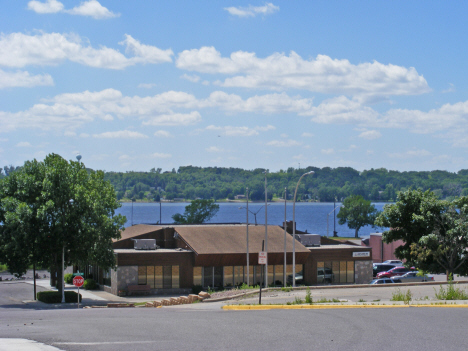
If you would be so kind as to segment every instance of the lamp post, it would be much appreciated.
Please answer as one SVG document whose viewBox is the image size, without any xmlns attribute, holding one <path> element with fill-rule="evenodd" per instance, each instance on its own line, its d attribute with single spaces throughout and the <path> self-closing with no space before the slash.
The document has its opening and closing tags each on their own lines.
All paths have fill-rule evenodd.
<svg viewBox="0 0 468 351">
<path fill-rule="evenodd" d="M 65 244 L 66 243 L 62 243 L 62 274 L 61 278 L 62 294 L 62 303 L 65 303 L 65 296 L 64 291 L 65 287 L 64 278 L 64 269 L 65 271 L 64 262 Z M 70 205 L 73 205 L 74 201 L 73 199 L 70 199 L 69 202 Z M 66 224 L 64 223 L 63 223 L 64 225 Z"/>
<path fill-rule="evenodd" d="M 295 230 L 296 226 L 295 217 L 295 207 L 297 192 L 299 184 L 302 178 L 306 175 L 314 174 L 314 171 L 304 173 L 300 178 L 296 186 L 293 202 L 293 264 L 293 270 L 292 275 L 293 287 L 297 286 L 296 285 L 296 281 L 295 276 L 296 278 L 295 259 L 295 255 L 296 257 L 295 250 L 295 245 L 296 237 Z"/>
<path fill-rule="evenodd" d="M 249 212 L 254 215 L 255 221 L 255 226 L 257 226 L 257 223 L 256 216 L 264 206 L 263 204 L 256 212 L 252 212 L 252 211 L 248 209 L 248 204 L 247 206 L 247 210 Z M 246 208 L 246 207 L 239 207 L 239 209 L 242 209 Z M 266 205 L 268 206 L 271 204 Z"/>
<path fill-rule="evenodd" d="M 286 220 L 286 216 L 287 194 L 287 189 L 285 186 L 284 195 L 285 204 L 284 215 L 284 255 L 283 274 L 283 284 L 285 288 L 287 283 L 286 280 L 286 272 L 287 260 L 286 239 L 287 235 L 286 232 L 287 224 Z"/>
<path fill-rule="evenodd" d="M 246 248 L 247 252 L 246 253 L 247 273 L 246 275 L 247 279 L 247 285 L 248 287 L 250 282 L 249 271 L 249 228 L 248 211 L 249 213 L 248 207 L 249 197 L 248 186 L 246 189 L 246 197 L 247 201 L 246 210 Z"/>
<path fill-rule="evenodd" d="M 131 201 L 132 201 L 132 211 L 131 222 L 131 226 L 133 226 L 133 204 L 135 201 L 135 200 L 133 197 Z"/>
<path fill-rule="evenodd" d="M 265 170 L 265 251 L 267 256 L 267 260 L 265 266 L 265 288 L 269 287 L 268 286 L 268 233 L 267 214 L 267 206 L 268 208 L 267 199 L 267 174 L 268 170 Z"/>
<path fill-rule="evenodd" d="M 334 212 L 335 212 L 336 208 L 340 207 L 344 207 L 341 205 L 339 205 L 335 207 L 334 208 L 331 212 L 327 214 L 327 239 L 329 236 L 329 215 Z M 335 229 L 334 232 L 335 234 Z"/>
</svg>

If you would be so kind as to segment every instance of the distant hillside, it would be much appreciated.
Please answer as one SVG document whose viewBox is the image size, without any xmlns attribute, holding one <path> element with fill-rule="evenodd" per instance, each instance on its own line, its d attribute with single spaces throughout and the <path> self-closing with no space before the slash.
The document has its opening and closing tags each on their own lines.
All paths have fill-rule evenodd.
<svg viewBox="0 0 468 351">
<path fill-rule="evenodd" d="M 268 197 L 283 197 L 285 186 L 288 192 L 288 198 L 292 198 L 297 182 L 302 174 L 309 171 L 315 171 L 314 176 L 307 176 L 303 178 L 298 190 L 298 199 L 326 202 L 332 201 L 335 197 L 339 200 L 353 194 L 358 194 L 371 201 L 391 201 L 395 199 L 398 191 L 412 187 L 432 190 L 441 198 L 449 198 L 468 194 L 468 170 L 462 170 L 456 173 L 451 173 L 446 171 L 414 172 L 390 171 L 384 168 L 367 170 L 360 172 L 349 167 L 328 168 L 307 167 L 303 169 L 296 169 L 290 168 L 284 171 L 268 173 Z M 161 169 L 153 169 L 149 172 L 128 172 L 124 173 L 108 172 L 104 175 L 115 187 L 119 199 L 131 198 L 157 200 L 163 198 L 169 200 L 179 198 L 188 200 L 197 198 L 232 199 L 237 195 L 245 194 L 245 187 L 249 187 L 249 197 L 253 200 L 264 200 L 264 169 L 247 170 L 236 168 L 201 167 L 185 166 L 171 172 L 161 172 Z"/>
</svg>

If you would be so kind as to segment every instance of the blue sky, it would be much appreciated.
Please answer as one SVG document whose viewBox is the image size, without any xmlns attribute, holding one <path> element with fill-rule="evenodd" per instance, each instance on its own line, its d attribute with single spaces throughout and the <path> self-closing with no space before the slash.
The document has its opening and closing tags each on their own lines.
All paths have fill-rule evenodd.
<svg viewBox="0 0 468 351">
<path fill-rule="evenodd" d="M 87 167 L 109 171 L 149 171 L 152 167 L 168 170 L 187 165 L 271 169 L 349 166 L 359 170 L 382 167 L 399 171 L 441 169 L 455 172 L 467 168 L 468 118 L 466 2 L 408 1 L 288 1 L 261 2 L 251 1 L 180 1 L 174 2 L 102 0 L 79 1 L 59 0 L 18 1 L 3 2 L 0 21 L 0 165 L 20 165 L 33 158 L 40 159 L 52 152 L 71 160 L 80 152 Z"/>
</svg>

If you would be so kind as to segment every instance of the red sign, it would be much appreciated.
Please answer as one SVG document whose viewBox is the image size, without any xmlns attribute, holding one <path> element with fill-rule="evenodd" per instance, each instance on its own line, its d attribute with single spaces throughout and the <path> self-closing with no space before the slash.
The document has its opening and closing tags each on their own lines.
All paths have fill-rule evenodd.
<svg viewBox="0 0 468 351">
<path fill-rule="evenodd" d="M 261 252 L 259 252 L 258 257 L 258 264 L 261 265 L 267 264 L 267 252 L 263 251 Z"/>
<path fill-rule="evenodd" d="M 77 276 L 73 278 L 73 285 L 78 286 L 76 287 L 80 287 L 83 286 L 84 282 L 84 278 L 81 276 Z"/>
</svg>

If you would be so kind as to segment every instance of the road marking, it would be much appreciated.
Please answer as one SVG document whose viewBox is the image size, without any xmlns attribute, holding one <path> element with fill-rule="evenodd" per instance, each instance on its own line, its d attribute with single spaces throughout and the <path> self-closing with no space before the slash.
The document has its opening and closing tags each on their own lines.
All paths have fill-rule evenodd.
<svg viewBox="0 0 468 351">
<path fill-rule="evenodd" d="M 26 339 L 12 338 L 0 338 L 0 351 L 57 351 L 61 349 L 31 340 Z"/>
<path fill-rule="evenodd" d="M 342 309 L 365 308 L 398 308 L 421 307 L 429 307 L 456 308 L 468 308 L 468 304 L 439 304 L 435 305 L 423 304 L 418 305 L 229 305 L 223 306 L 223 310 L 260 310 L 283 309 Z"/>
<path fill-rule="evenodd" d="M 141 344 L 154 343 L 157 341 L 122 341 L 120 342 L 55 342 L 52 344 L 57 345 L 105 345 L 124 344 Z"/>
</svg>

